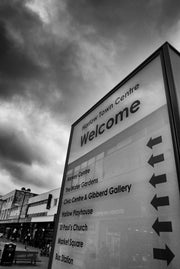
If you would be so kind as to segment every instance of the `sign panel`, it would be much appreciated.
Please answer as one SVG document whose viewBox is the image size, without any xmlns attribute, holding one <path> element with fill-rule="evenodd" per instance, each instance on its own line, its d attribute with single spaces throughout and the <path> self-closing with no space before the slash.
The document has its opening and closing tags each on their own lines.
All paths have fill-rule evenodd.
<svg viewBox="0 0 180 269">
<path fill-rule="evenodd" d="M 180 247 L 180 243 L 178 239 L 180 235 L 180 216 L 179 193 L 172 141 L 160 58 L 156 58 L 141 70 L 132 78 L 74 126 L 62 200 L 60 216 L 52 264 L 53 269 L 59 268 L 64 269 L 69 268 L 84 269 L 95 268 L 112 269 L 121 268 L 125 269 L 140 268 L 168 268 L 178 269 L 180 262 L 178 251 Z"/>
</svg>

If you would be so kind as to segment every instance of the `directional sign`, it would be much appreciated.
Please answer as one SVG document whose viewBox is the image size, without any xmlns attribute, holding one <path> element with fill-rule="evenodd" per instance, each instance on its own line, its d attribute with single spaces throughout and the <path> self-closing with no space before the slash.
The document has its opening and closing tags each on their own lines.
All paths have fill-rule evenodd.
<svg viewBox="0 0 180 269">
<path fill-rule="evenodd" d="M 158 210 L 158 207 L 167 206 L 169 205 L 169 198 L 168 196 L 158 197 L 156 196 L 158 195 L 155 195 L 152 200 L 151 203 L 153 207 L 157 210 Z"/>
<path fill-rule="evenodd" d="M 151 156 L 148 162 L 153 168 L 154 166 L 154 165 L 163 161 L 164 161 L 164 155 L 162 154 L 160 154 L 156 156 L 151 155 Z"/>
<path fill-rule="evenodd" d="M 147 144 L 148 147 L 152 149 L 153 147 L 154 146 L 160 144 L 162 141 L 162 136 L 160 136 L 153 139 L 151 137 Z"/>
<path fill-rule="evenodd" d="M 149 182 L 152 186 L 156 188 L 156 185 L 167 182 L 167 179 L 166 174 L 157 175 L 153 174 L 150 180 L 149 181 Z"/>
<path fill-rule="evenodd" d="M 52 249 L 53 255 L 50 269 L 59 269 L 118 268 L 166 269 L 170 262 L 173 269 L 180 269 L 180 263 L 180 210 L 178 181 L 171 129 L 173 125 L 169 120 L 169 109 L 166 95 L 162 69 L 162 59 L 157 56 L 140 70 L 120 84 L 77 121 L 73 124 L 72 129 L 62 187 L 56 223 L 56 238 Z"/>
<path fill-rule="evenodd" d="M 163 260 L 167 262 L 167 265 L 169 265 L 175 256 L 173 252 L 169 249 L 167 245 L 165 245 L 165 249 L 154 248 L 153 251 L 153 255 L 154 259 Z"/>
<path fill-rule="evenodd" d="M 160 234 L 160 232 L 172 232 L 172 223 L 169 221 L 159 221 L 159 219 L 157 218 L 152 227 L 156 232 L 159 236 Z"/>
</svg>

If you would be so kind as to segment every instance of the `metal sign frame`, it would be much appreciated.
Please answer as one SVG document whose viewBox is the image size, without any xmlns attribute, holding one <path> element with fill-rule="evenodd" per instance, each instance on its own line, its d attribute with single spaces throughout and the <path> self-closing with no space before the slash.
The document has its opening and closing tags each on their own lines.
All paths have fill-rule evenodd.
<svg viewBox="0 0 180 269">
<path fill-rule="evenodd" d="M 65 184 L 67 168 L 68 168 L 68 163 L 70 152 L 73 134 L 74 129 L 77 124 L 107 99 L 128 81 L 138 73 L 142 69 L 152 61 L 158 56 L 160 56 L 164 83 L 166 97 L 167 101 L 167 105 L 169 117 L 170 127 L 172 137 L 173 147 L 175 158 L 179 190 L 180 192 L 180 119 L 178 111 L 177 95 L 173 75 L 169 50 L 171 49 L 177 53 L 180 57 L 180 53 L 167 42 L 166 42 L 133 71 L 124 79 L 118 84 L 107 94 L 83 115 L 76 121 L 72 124 L 71 129 L 68 147 L 63 176 L 59 201 L 57 214 L 54 221 L 55 221 L 54 233 L 53 240 L 53 244 L 49 260 L 48 269 L 52 269 L 53 255 L 54 252 L 58 226 L 61 210 L 63 196 Z"/>
</svg>

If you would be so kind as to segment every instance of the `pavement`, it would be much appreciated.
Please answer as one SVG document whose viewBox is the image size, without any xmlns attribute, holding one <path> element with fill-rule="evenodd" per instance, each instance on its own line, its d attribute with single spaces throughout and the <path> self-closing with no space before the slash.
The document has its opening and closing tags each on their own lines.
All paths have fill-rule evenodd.
<svg viewBox="0 0 180 269">
<path fill-rule="evenodd" d="M 39 269 L 39 268 L 43 269 L 47 269 L 48 267 L 49 257 L 40 256 L 40 254 L 38 258 L 38 259 L 42 261 L 36 263 L 36 265 L 33 265 L 29 263 L 17 262 L 17 264 L 7 265 L 0 265 L 0 269 L 5 269 L 9 268 L 16 269 L 35 269 L 35 268 Z M 16 244 L 16 249 L 19 250 L 24 250 L 25 248 L 25 247 L 22 243 L 16 242 L 12 242 Z M 25 249 L 37 251 L 40 253 L 40 249 L 29 246 Z M 0 240 L 0 244 L 3 243 L 7 243 L 11 241 L 1 241 L 1 238 Z"/>
</svg>

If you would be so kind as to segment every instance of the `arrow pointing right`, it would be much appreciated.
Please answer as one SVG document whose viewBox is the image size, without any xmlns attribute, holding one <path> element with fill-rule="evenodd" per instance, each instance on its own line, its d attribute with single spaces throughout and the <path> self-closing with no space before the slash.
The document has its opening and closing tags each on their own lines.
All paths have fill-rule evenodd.
<svg viewBox="0 0 180 269">
<path fill-rule="evenodd" d="M 155 176 L 155 174 L 153 174 L 150 180 L 149 181 L 149 182 L 152 186 L 156 188 L 157 183 L 158 184 L 165 183 L 167 181 L 166 174 L 162 174 L 162 175 Z"/>
<path fill-rule="evenodd" d="M 167 265 L 169 265 L 171 261 L 172 261 L 175 256 L 173 252 L 169 249 L 167 245 L 164 246 L 167 248 L 163 249 L 153 248 L 153 257 L 154 259 L 163 260 L 167 261 Z"/>
<path fill-rule="evenodd" d="M 155 195 L 152 200 L 151 203 L 153 207 L 157 210 L 159 209 L 157 208 L 161 206 L 165 206 L 169 205 L 169 198 L 168 196 L 158 197 L 156 196 L 158 195 Z"/>
</svg>

